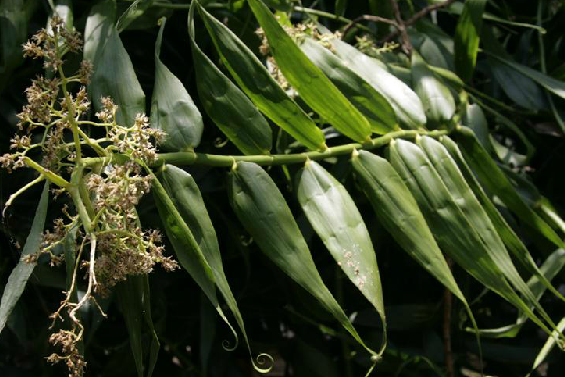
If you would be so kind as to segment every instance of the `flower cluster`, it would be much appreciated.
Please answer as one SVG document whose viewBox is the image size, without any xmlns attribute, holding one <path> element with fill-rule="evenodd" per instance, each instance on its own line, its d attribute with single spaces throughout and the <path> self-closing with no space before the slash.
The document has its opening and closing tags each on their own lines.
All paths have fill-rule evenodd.
<svg viewBox="0 0 565 377">
<path fill-rule="evenodd" d="M 97 249 L 100 255 L 97 259 L 95 269 L 97 280 L 96 292 L 105 295 L 109 293 L 110 289 L 129 275 L 147 274 L 152 271 L 154 264 L 159 263 L 167 270 L 174 270 L 177 266 L 175 261 L 163 255 L 164 248 L 161 244 L 161 235 L 156 231 L 145 232 L 141 229 L 135 207 L 142 196 L 150 190 L 151 184 L 151 176 L 142 176 L 140 166 L 134 162 L 130 161 L 122 165 L 115 166 L 111 165 L 106 166 L 103 174 L 91 174 L 86 183 L 88 190 L 93 193 L 93 206 L 96 213 L 97 222 L 100 226 L 97 232 L 98 240 L 98 245 Z"/>
<path fill-rule="evenodd" d="M 69 371 L 69 377 L 82 376 L 87 363 L 85 362 L 84 357 L 78 349 L 78 341 L 76 332 L 65 330 L 61 330 L 54 333 L 50 336 L 49 342 L 54 346 L 60 347 L 64 356 L 54 353 L 47 358 L 47 361 L 54 364 L 59 362 L 64 361 Z"/>
<path fill-rule="evenodd" d="M 48 78 L 39 75 L 25 91 L 27 103 L 18 115 L 21 134 L 13 137 L 11 144 L 12 153 L 0 156 L 0 165 L 10 171 L 25 166 L 35 169 L 40 176 L 10 196 L 7 205 L 33 185 L 47 179 L 59 187 L 51 190 L 57 196 L 65 192 L 72 203 L 71 210 L 65 206 L 62 210 L 66 217 L 55 220 L 52 230 L 44 231 L 39 254 L 27 256 L 28 262 L 36 262 L 41 253 L 49 255 L 51 265 L 55 266 L 65 262 L 74 266 L 71 285 L 59 308 L 51 317 L 54 322 L 70 319 L 71 329 L 62 329 L 51 335 L 50 343 L 61 350 L 47 358 L 52 363 L 65 361 L 71 377 L 82 376 L 86 364 L 78 346 L 83 339 L 84 328 L 76 312 L 90 301 L 96 304 L 95 294 L 108 295 L 113 287 L 130 276 L 150 273 L 157 263 L 167 270 L 177 269 L 177 263 L 165 255 L 160 233 L 154 230 L 143 230 L 136 209 L 141 198 L 150 191 L 153 175 L 148 167 L 158 159 L 154 143 L 163 139 L 165 133 L 150 127 L 146 114 L 138 114 L 133 125 L 117 124 L 116 114 L 119 107 L 109 98 L 101 98 L 102 108 L 95 115 L 99 122 L 88 120 L 91 107 L 86 88 L 92 71 L 92 65 L 84 61 L 74 76 L 66 76 L 63 69 L 64 55 L 68 52 L 79 52 L 82 46 L 80 34 L 67 28 L 59 16 L 55 15 L 47 29 L 42 29 L 23 46 L 25 56 L 43 59 Z M 78 278 L 83 272 L 87 281 L 85 290 L 79 301 L 76 296 L 76 290 L 83 280 Z M 65 260 L 66 254 L 59 249 L 62 244 L 66 247 L 75 247 L 74 261 Z M 90 245 L 90 254 L 85 251 L 85 245 Z M 86 159 L 98 161 L 89 164 Z"/>
<path fill-rule="evenodd" d="M 37 33 L 27 42 L 23 45 L 24 57 L 41 58 L 44 60 L 44 68 L 57 71 L 63 66 L 63 51 L 79 52 L 82 47 L 82 41 L 80 33 L 74 30 L 68 30 L 62 19 L 56 13 L 51 20 L 49 29 L 42 29 Z"/>
</svg>

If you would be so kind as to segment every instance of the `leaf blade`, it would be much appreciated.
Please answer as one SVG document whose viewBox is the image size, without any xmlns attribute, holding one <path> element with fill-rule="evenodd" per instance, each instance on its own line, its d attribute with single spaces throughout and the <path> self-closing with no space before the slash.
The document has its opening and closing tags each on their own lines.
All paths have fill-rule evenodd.
<svg viewBox="0 0 565 377">
<path fill-rule="evenodd" d="M 353 326 L 337 302 L 324 284 L 317 270 L 307 245 L 282 195 L 268 174 L 260 167 L 254 163 L 240 162 L 233 168 L 228 177 L 228 189 L 230 204 L 240 221 L 252 236 L 266 256 L 270 259 L 290 277 L 305 289 L 321 303 L 362 346 L 373 355 L 375 354 L 362 340 Z"/>
<path fill-rule="evenodd" d="M 272 132 L 266 120 L 253 104 L 236 85 L 231 82 L 202 51 L 194 39 L 194 27 L 193 22 L 194 6 L 191 4 L 188 20 L 188 28 L 189 36 L 196 75 L 196 83 L 200 99 L 207 114 L 227 137 L 235 144 L 237 148 L 245 154 L 253 155 L 260 154 L 268 154 L 272 146 Z"/>
<path fill-rule="evenodd" d="M 269 42 L 270 49 L 279 67 L 288 81 L 298 92 L 303 100 L 315 111 L 342 133 L 353 140 L 360 142 L 366 141 L 371 136 L 371 130 L 367 121 L 361 114 L 314 64 L 309 60 L 277 21 L 268 8 L 259 0 L 248 0 L 248 3 L 264 31 Z M 320 93 L 325 93 L 321 97 Z"/>
<path fill-rule="evenodd" d="M 321 131 L 299 106 L 290 98 L 274 80 L 264 66 L 242 41 L 227 28 L 201 7 L 196 0 L 194 3 L 200 14 L 222 60 L 232 76 L 241 88 L 262 113 L 308 148 L 314 150 L 325 149 L 325 140 Z"/>
<path fill-rule="evenodd" d="M 387 330 L 382 288 L 374 248 L 365 224 L 353 200 L 345 188 L 332 176 L 315 161 L 307 161 L 297 178 L 297 194 L 299 202 L 309 221 L 326 246 L 337 263 L 349 279 L 361 292 L 374 307 L 378 313 L 383 324 L 384 337 L 380 354 L 384 351 L 386 344 L 386 338 Z"/>
<path fill-rule="evenodd" d="M 164 142 L 159 145 L 166 150 L 173 151 L 184 151 L 191 150 L 199 145 L 204 126 L 202 118 L 200 113 L 181 81 L 164 65 L 159 57 L 161 48 L 162 37 L 166 22 L 166 18 L 163 18 L 155 46 L 155 80 L 151 103 L 151 127 L 159 129 L 163 131 L 167 134 Z"/>
<path fill-rule="evenodd" d="M 11 273 L 4 288 L 0 302 L 0 334 L 4 328 L 9 317 L 25 288 L 25 286 L 37 263 L 33 262 L 28 263 L 21 258 L 17 265 Z M 44 188 L 33 220 L 31 229 L 22 252 L 22 256 L 32 255 L 38 253 L 40 249 L 45 221 L 47 214 L 49 187 L 49 183 L 45 182 Z"/>
</svg>

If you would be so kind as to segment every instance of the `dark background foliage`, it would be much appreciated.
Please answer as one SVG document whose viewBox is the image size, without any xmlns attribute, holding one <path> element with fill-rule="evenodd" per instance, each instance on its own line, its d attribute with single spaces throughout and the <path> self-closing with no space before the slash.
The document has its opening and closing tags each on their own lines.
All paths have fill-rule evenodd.
<svg viewBox="0 0 565 377">
<path fill-rule="evenodd" d="M 217 232 L 227 277 L 238 301 L 255 352 L 267 352 L 276 359 L 272 376 L 360 376 L 369 365 L 368 357 L 315 301 L 260 253 L 234 216 L 225 196 L 225 168 L 189 168 L 200 187 Z M 367 200 L 357 189 L 344 159 L 324 164 L 351 192 L 369 228 L 377 253 L 390 329 L 389 346 L 375 375 L 434 376 L 440 374 L 444 364 L 444 290 L 436 281 L 401 250 L 376 220 Z M 190 276 L 182 269 L 170 274 L 158 269 L 150 277 L 153 317 L 162 347 L 154 376 L 249 376 L 254 373 L 244 346 L 229 353 L 222 348 L 222 340 L 233 341 L 230 334 Z M 58 307 L 65 279 L 65 268 L 51 268 L 40 262 L 0 339 L 0 376 L 59 376 L 66 372 L 61 366 L 48 367 L 45 358 L 49 353 L 49 315 Z M 565 141 L 547 105 L 535 112 L 516 104 L 493 75 L 487 57 L 480 53 L 473 88 L 507 105 L 497 109 L 516 124 L 535 149 L 533 159 L 518 168 L 564 214 L 565 204 L 561 180 L 565 173 Z M 161 56 L 164 63 L 183 83 L 199 108 L 186 24 L 187 11 L 166 9 L 154 6 L 120 34 L 149 102 L 154 76 L 154 42 L 158 31 L 157 20 L 164 15 L 168 17 Z M 364 338 L 378 346 L 382 328 L 376 312 L 339 270 L 297 205 L 292 183 L 279 166 L 269 171 L 286 197 L 310 246 L 317 266 L 325 282 L 349 314 L 354 313 L 356 326 Z M 111 297 L 103 301 L 109 317 L 105 321 L 91 308 L 83 312 L 87 328 L 85 350 L 89 376 L 132 376 L 136 374 L 122 315 Z M 515 339 L 482 339 L 486 375 L 524 376 L 547 337 L 529 322 Z M 34 76 L 43 72 L 39 62 L 3 55 L 0 76 L 0 155 L 8 151 L 9 141 L 17 128 L 15 115 L 24 104 L 24 90 Z M 23 246 L 41 191 L 37 188 L 28 192 L 8 209 L 0 225 L 0 284 L 4 284 L 19 258 L 18 244 Z M 539 69 L 539 53 L 535 30 L 493 23 L 507 52 L 522 64 Z M 452 323 L 453 353 L 458 372 L 471 377 L 478 371 L 478 351 L 473 335 L 459 329 L 465 319 L 461 305 L 454 301 Z M 565 79 L 563 27 L 565 20 L 565 6 L 544 18 L 547 71 L 557 78 Z M 211 10 L 256 52 L 260 42 L 254 32 L 258 24 L 244 1 L 229 1 L 230 7 Z M 515 308 L 488 292 L 471 306 L 481 327 L 490 328 L 513 323 L 518 313 Z M 388 1 L 340 1 L 303 1 L 301 5 L 335 13 L 335 3 L 347 3 L 344 16 L 351 19 L 367 13 L 391 18 Z M 502 19 L 535 24 L 537 1 L 507 1 L 489 2 L 486 9 Z M 508 147 L 507 156 L 514 165 L 526 151 L 522 142 L 498 119 L 489 115 L 490 134 L 503 146 Z M 235 148 L 207 118 L 200 151 L 219 154 L 238 154 Z M 47 1 L 27 0 L 26 39 L 46 24 L 49 8 Z M 0 205 L 33 174 L 24 170 L 10 174 L 2 170 L 0 174 Z M 554 248 L 539 236 L 520 228 L 523 239 L 537 261 L 542 261 Z M 565 372 L 565 357 L 554 350 L 537 375 L 562 376 Z M 483 293 L 482 287 L 460 269 L 455 268 L 454 274 L 470 302 Z M 146 227 L 161 227 L 152 198 L 146 197 L 140 205 L 140 214 Z M 93 2 L 76 0 L 72 3 L 76 28 L 82 32 Z M 441 11 L 437 16 L 438 24 L 448 35 L 453 35 L 458 16 Z M 551 296 L 541 300 L 554 319 L 564 317 L 563 303 Z M 202 24 L 197 23 L 197 36 L 200 45 L 210 57 L 216 56 Z M 422 1 L 400 1 L 401 8 L 407 15 L 427 4 Z M 381 24 L 366 23 L 378 39 L 390 31 Z M 332 30 L 344 26 L 335 20 L 319 19 Z M 50 219 L 54 218 L 63 201 L 51 206 Z M 127 8 L 129 1 L 118 1 L 119 12 Z M 564 284 L 562 273 L 555 281 L 556 288 Z M 305 15 L 293 11 L 293 20 L 299 20 Z M 355 30 L 345 37 L 353 42 Z M 557 101 L 558 108 L 563 109 L 563 101 Z"/>
</svg>

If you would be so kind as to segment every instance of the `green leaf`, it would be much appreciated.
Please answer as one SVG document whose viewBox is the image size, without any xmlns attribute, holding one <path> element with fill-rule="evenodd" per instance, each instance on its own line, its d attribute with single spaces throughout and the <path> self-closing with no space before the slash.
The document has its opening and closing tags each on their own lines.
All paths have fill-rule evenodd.
<svg viewBox="0 0 565 377">
<path fill-rule="evenodd" d="M 127 29 L 130 24 L 145 13 L 149 7 L 153 5 L 154 0 L 134 0 L 131 4 L 122 15 L 121 15 L 116 24 L 116 28 L 120 34 L 123 30 Z"/>
<path fill-rule="evenodd" d="M 247 46 L 225 26 L 203 9 L 195 0 L 193 5 L 198 8 L 199 12 L 224 64 L 237 83 L 256 106 L 263 113 L 275 123 L 307 147 L 314 150 L 325 149 L 325 140 L 321 131 L 299 106 L 287 95 L 271 76 L 265 67 Z"/>
<path fill-rule="evenodd" d="M 224 314 L 217 299 L 216 292 L 216 283 L 214 274 L 191 230 L 186 223 L 166 191 L 171 191 L 171 188 L 166 189 L 163 184 L 168 185 L 165 180 L 162 185 L 157 177 L 153 177 L 153 186 L 152 190 L 157 208 L 168 238 L 172 245 L 176 256 L 182 266 L 191 276 L 196 282 L 213 305 L 220 316 L 229 327 L 237 340 L 237 333 L 233 328 Z"/>
<path fill-rule="evenodd" d="M 242 332 L 250 355 L 251 351 L 243 319 L 224 272 L 219 246 L 215 230 L 207 211 L 198 186 L 190 174 L 181 169 L 171 165 L 166 165 L 158 176 L 181 217 L 191 231 L 213 273 L 216 284 L 234 316 Z M 269 369 L 260 369 L 253 360 L 253 364 L 258 371 L 265 372 Z"/>
<path fill-rule="evenodd" d="M 452 118 L 456 110 L 455 101 L 449 89 L 445 86 L 441 80 L 437 78 L 419 54 L 415 50 L 412 55 L 412 68 L 411 70 L 414 89 L 422 102 L 428 123 L 434 128 L 446 126 L 448 121 Z"/>
<path fill-rule="evenodd" d="M 300 204 L 310 223 L 324 243 L 337 263 L 351 281 L 362 293 L 378 312 L 383 324 L 384 339 L 381 349 L 381 354 L 386 346 L 386 318 L 384 309 L 382 288 L 374 248 L 366 226 L 353 200 L 345 188 L 339 182 L 317 163 L 313 161 L 307 161 L 297 178 L 297 194 Z"/>
<path fill-rule="evenodd" d="M 194 5 L 191 5 L 188 21 L 188 27 L 196 76 L 196 82 L 200 100 L 207 114 L 227 137 L 233 142 L 240 151 L 248 155 L 268 154 L 272 146 L 272 131 L 266 120 L 253 104 L 214 64 L 202 51 L 194 40 L 194 30 L 193 19 Z"/>
<path fill-rule="evenodd" d="M 129 276 L 126 281 L 119 283 L 116 287 L 119 306 L 125 321 L 129 336 L 130 346 L 132 350 L 138 377 L 142 377 L 146 376 L 151 377 L 156 363 L 160 345 L 156 334 L 151 316 L 150 293 L 147 274 L 139 276 Z M 148 363 L 146 374 L 145 362 L 147 350 L 144 353 L 142 328 L 144 321 L 149 328 L 151 339 Z"/>
<path fill-rule="evenodd" d="M 344 16 L 348 4 L 348 0 L 335 0 L 335 14 L 339 16 Z"/>
<path fill-rule="evenodd" d="M 34 269 L 36 262 L 27 262 L 21 258 L 16 267 L 12 270 L 4 288 L 0 302 L 0 333 L 2 332 L 14 308 L 25 288 L 26 284 Z M 22 257 L 32 255 L 39 253 L 43 237 L 43 233 L 48 206 L 49 184 L 46 180 L 44 187 L 32 224 L 31 228 L 22 253 Z"/>
<path fill-rule="evenodd" d="M 379 134 L 384 134 L 398 129 L 396 116 L 392 108 L 387 99 L 356 73 L 346 66 L 345 62 L 320 44 L 311 39 L 307 39 L 299 46 L 306 55 L 331 81 L 349 100 L 361 113 L 368 121 L 373 132 Z"/>
<path fill-rule="evenodd" d="M 392 142 L 389 150 L 392 165 L 398 172 L 416 199 L 440 247 L 446 252 L 463 268 L 489 289 L 495 292 L 521 310 L 541 328 L 548 333 L 552 332 L 531 310 L 528 305 L 516 293 L 505 277 L 509 271 L 502 271 L 495 262 L 484 238 L 485 234 L 474 226 L 481 220 L 471 218 L 474 214 L 460 206 L 468 204 L 458 200 L 450 191 L 455 185 L 444 183 L 445 175 L 436 171 L 437 165 L 433 164 L 418 146 L 410 142 L 399 139 Z"/>
<path fill-rule="evenodd" d="M 107 96 L 111 97 L 115 104 L 119 106 L 117 113 L 117 122 L 123 126 L 132 126 L 138 113 L 145 113 L 145 96 L 136 76 L 131 60 L 121 41 L 117 30 L 113 24 L 115 11 L 115 6 L 105 1 L 93 7 L 87 21 L 85 32 L 85 40 L 84 59 L 91 61 L 94 67 L 90 83 L 88 87 L 94 108 L 97 112 L 102 109 L 101 98 Z"/>
<path fill-rule="evenodd" d="M 548 287 L 544 280 L 550 281 L 562 270 L 565 265 L 565 249 L 557 249 L 556 251 L 549 255 L 540 268 L 541 276 L 532 276 L 527 283 L 533 293 L 538 300 L 542 297 Z M 509 337 L 516 337 L 527 320 L 527 316 L 522 313 L 520 313 L 515 323 L 513 324 L 492 329 L 481 329 L 480 332 L 483 336 L 498 338 Z"/>
<path fill-rule="evenodd" d="M 505 223 L 494 207 L 490 208 L 491 216 L 489 216 L 467 183 L 453 158 L 442 144 L 436 140 L 426 136 L 418 139 L 417 144 L 426 154 L 431 164 L 438 174 L 472 230 L 476 231 L 477 235 L 487 254 L 511 285 L 522 295 L 522 299 L 529 305 L 535 307 L 543 318 L 554 328 L 554 324 L 518 272 L 497 230 L 503 231 L 507 239 L 512 241 L 513 249 L 517 258 L 532 272 L 537 273 L 542 277 L 526 248 L 517 244 L 518 239 L 511 238 L 510 228 L 504 227 Z M 491 221 L 491 217 L 496 220 L 498 230 Z M 490 201 L 483 203 L 488 205 Z"/>
<path fill-rule="evenodd" d="M 4 0 L 0 2 L 0 92 L 2 92 L 11 77 L 11 72 L 23 62 L 22 50 L 22 46 L 26 40 L 28 26 L 29 14 L 37 4 L 37 1 L 11 0 Z"/>
<path fill-rule="evenodd" d="M 473 104 L 465 103 L 465 112 L 462 118 L 462 124 L 472 130 L 481 144 L 485 150 L 492 152 L 493 148 L 489 132 L 487 120 L 481 108 L 478 104 Z"/>
<path fill-rule="evenodd" d="M 494 54 L 489 54 L 489 56 L 511 68 L 515 70 L 521 74 L 533 80 L 540 85 L 549 91 L 558 96 L 565 99 L 565 82 L 555 79 L 540 72 L 523 65 L 510 60 L 504 59 L 504 58 Z"/>
<path fill-rule="evenodd" d="M 204 125 L 199 111 L 181 82 L 162 62 L 159 57 L 161 48 L 162 36 L 166 22 L 163 17 L 155 47 L 155 84 L 152 97 L 151 110 L 151 126 L 166 132 L 166 139 L 160 146 L 164 149 L 170 151 L 183 151 L 192 150 L 199 145 Z"/>
<path fill-rule="evenodd" d="M 533 364 L 532 371 L 536 369 L 541 365 L 545 359 L 549 354 L 554 347 L 560 334 L 565 330 L 565 317 L 558 323 L 557 328 L 549 337 L 537 356 Z"/>
<path fill-rule="evenodd" d="M 240 221 L 266 256 L 270 259 L 289 276 L 319 301 L 364 348 L 373 355 L 377 355 L 362 340 L 348 318 L 323 282 L 317 270 L 307 245 L 290 210 L 277 186 L 263 169 L 255 163 L 241 162 L 233 167 L 228 177 L 228 192 L 231 205 Z"/>
<path fill-rule="evenodd" d="M 466 299 L 460 290 L 420 210 L 416 201 L 400 177 L 387 160 L 366 151 L 360 151 L 352 156 L 351 162 L 360 187 L 368 198 L 380 222 L 402 248 L 460 300 L 462 301 L 470 313 Z"/>
<path fill-rule="evenodd" d="M 489 217 L 501 238 L 509 250 L 521 264 L 527 272 L 531 274 L 555 294 L 555 296 L 565 301 L 565 299 L 551 284 L 544 276 L 533 259 L 525 246 L 497 209 L 481 187 L 474 174 L 465 161 L 456 143 L 447 137 L 442 137 L 442 144 L 445 146 L 463 174 L 465 179 L 469 185 Z"/>
<path fill-rule="evenodd" d="M 102 53 L 104 44 L 108 38 L 113 26 L 116 15 L 116 6 L 114 1 L 106 0 L 99 3 L 93 6 L 88 16 L 85 28 L 84 36 L 83 59 L 93 63 L 99 60 L 100 56 Z"/>
<path fill-rule="evenodd" d="M 461 149 L 465 159 L 485 189 L 496 196 L 513 212 L 525 223 L 533 229 L 541 233 L 549 240 L 559 247 L 563 247 L 563 242 L 554 230 L 528 206 L 516 191 L 508 178 L 489 155 L 487 151 L 482 147 L 472 132 L 466 128 L 461 128 L 451 136 Z"/>
<path fill-rule="evenodd" d="M 415 26 L 417 31 L 412 29 L 408 30 L 413 45 L 418 51 L 425 61 L 432 66 L 454 71 L 454 43 L 452 37 L 448 35 L 436 25 L 425 19 L 421 19 Z"/>
<path fill-rule="evenodd" d="M 403 127 L 411 129 L 423 128 L 426 122 L 426 118 L 422 104 L 416 93 L 399 79 L 387 71 L 382 63 L 364 54 L 352 46 L 335 38 L 331 43 L 337 54 L 346 64 L 349 68 L 355 72 L 369 83 L 374 89 L 380 93 L 387 99 L 394 110 L 399 121 Z"/>
<path fill-rule="evenodd" d="M 522 107 L 536 111 L 547 107 L 546 97 L 542 89 L 535 81 L 521 73 L 515 69 L 508 66 L 495 58 L 487 56 L 488 66 L 491 70 L 494 77 L 499 83 L 501 88 L 506 94 L 512 100 Z M 514 59 L 507 53 L 502 45 L 498 41 L 493 31 L 492 27 L 485 27 L 482 34 L 484 42 L 483 47 L 486 53 L 498 56 L 508 61 L 515 63 Z"/>
<path fill-rule="evenodd" d="M 458 22 L 455 33 L 455 43 L 454 47 L 455 55 L 455 65 L 457 74 L 466 82 L 470 82 L 475 67 L 481 33 L 483 13 L 487 0 L 466 0 L 463 11 Z"/>
<path fill-rule="evenodd" d="M 269 43 L 269 48 L 279 67 L 287 80 L 300 95 L 303 100 L 326 121 L 335 127 L 341 133 L 358 142 L 363 142 L 369 140 L 371 133 L 371 128 L 368 122 L 363 116 L 331 82 L 318 67 L 313 64 L 288 35 L 267 7 L 259 0 L 248 0 L 249 5 L 264 31 Z"/>
</svg>

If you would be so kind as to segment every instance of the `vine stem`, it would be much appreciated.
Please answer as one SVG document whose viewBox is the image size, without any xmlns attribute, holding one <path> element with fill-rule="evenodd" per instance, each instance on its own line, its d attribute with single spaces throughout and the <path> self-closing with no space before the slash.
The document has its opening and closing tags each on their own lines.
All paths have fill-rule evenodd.
<svg viewBox="0 0 565 377">
<path fill-rule="evenodd" d="M 346 144 L 328 148 L 324 152 L 316 151 L 312 151 L 295 154 L 263 155 L 216 155 L 192 152 L 178 152 L 159 154 L 157 160 L 151 165 L 154 167 L 166 164 L 170 164 L 178 166 L 193 165 L 216 166 L 231 167 L 234 163 L 241 162 L 253 162 L 261 166 L 273 166 L 303 163 L 309 160 L 322 160 L 328 158 L 352 154 L 354 150 L 369 150 L 378 148 L 388 144 L 392 140 L 396 138 L 413 139 L 418 135 L 424 135 L 432 137 L 439 137 L 448 134 L 448 131 L 442 130 L 427 131 L 425 130 L 400 130 L 375 138 L 368 142 L 363 144 L 357 143 Z M 88 165 L 100 163 L 102 159 L 96 158 L 83 159 L 83 162 Z"/>
</svg>

